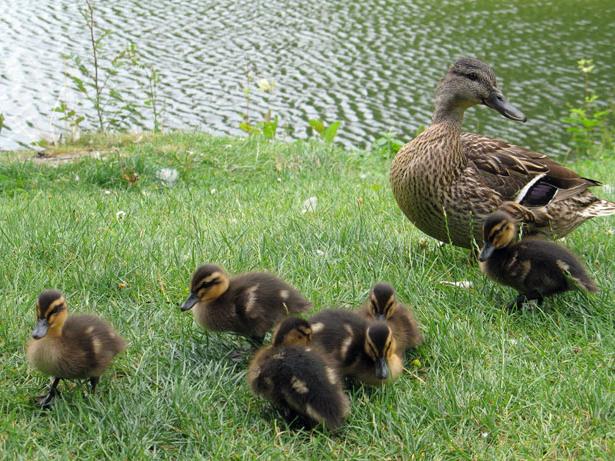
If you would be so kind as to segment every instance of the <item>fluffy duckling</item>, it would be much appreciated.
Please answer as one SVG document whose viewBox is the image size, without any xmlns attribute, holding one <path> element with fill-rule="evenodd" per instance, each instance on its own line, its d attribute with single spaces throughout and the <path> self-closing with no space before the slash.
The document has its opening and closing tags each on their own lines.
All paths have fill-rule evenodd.
<svg viewBox="0 0 615 461">
<path fill-rule="evenodd" d="M 378 320 L 385 321 L 390 326 L 396 341 L 397 349 L 396 354 L 402 357 L 407 349 L 416 347 L 422 343 L 423 339 L 417 322 L 410 308 L 405 306 L 397 301 L 393 287 L 386 283 L 378 283 L 372 289 L 366 304 L 361 311 L 361 315 L 369 321 Z"/>
<path fill-rule="evenodd" d="M 270 273 L 256 272 L 241 274 L 231 278 L 219 266 L 208 264 L 198 268 L 192 276 L 190 294 L 181 307 L 183 311 L 192 309 L 195 320 L 202 328 L 214 331 L 230 331 L 249 338 L 258 345 L 262 344 L 265 335 L 277 323 L 290 314 L 306 311 L 311 305 L 295 288 Z"/>
<path fill-rule="evenodd" d="M 541 306 L 545 297 L 570 290 L 580 289 L 592 292 L 597 291 L 597 287 L 577 258 L 567 249 L 553 242 L 531 237 L 517 242 L 518 226 L 512 216 L 500 210 L 487 216 L 483 227 L 485 243 L 479 256 L 480 270 L 496 282 L 515 288 L 520 293 L 510 307 L 516 306 L 520 309 L 525 301 L 536 300 Z"/>
<path fill-rule="evenodd" d="M 93 315 L 80 315 L 68 317 L 67 305 L 64 296 L 59 291 L 47 290 L 40 294 L 36 305 L 37 323 L 27 348 L 27 359 L 32 367 L 54 378 L 48 394 L 40 397 L 36 400 L 43 407 L 47 409 L 58 392 L 57 387 L 61 379 L 89 378 L 93 394 L 100 377 L 115 356 L 126 348 L 125 342 L 108 323 Z"/>
<path fill-rule="evenodd" d="M 370 385 L 379 385 L 395 379 L 403 372 L 402 358 L 397 352 L 398 348 L 393 332 L 386 322 L 382 321 L 369 322 L 357 313 L 340 309 L 331 309 L 320 312 L 309 320 L 312 331 L 312 341 L 314 345 L 327 353 L 338 365 L 344 375 L 353 378 Z"/>
<path fill-rule="evenodd" d="M 329 364 L 325 356 L 308 346 L 312 335 L 310 324 L 306 321 L 298 318 L 287 318 L 279 326 L 274 336 L 272 345 L 259 349 L 251 361 L 248 372 L 248 382 L 254 393 L 268 400 L 281 411 L 288 423 L 297 423 L 304 427 L 311 428 L 321 423 L 331 430 L 336 430 L 342 425 L 350 409 L 349 401 L 342 388 L 342 379 L 335 367 Z"/>
</svg>

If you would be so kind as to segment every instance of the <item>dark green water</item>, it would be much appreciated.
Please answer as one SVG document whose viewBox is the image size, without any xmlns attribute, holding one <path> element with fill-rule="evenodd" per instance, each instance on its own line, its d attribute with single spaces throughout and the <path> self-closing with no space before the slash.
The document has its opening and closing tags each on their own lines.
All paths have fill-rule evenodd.
<svg viewBox="0 0 615 461">
<path fill-rule="evenodd" d="M 483 108 L 473 109 L 466 118 L 466 129 L 480 131 L 551 153 L 563 152 L 566 138 L 560 118 L 581 98 L 583 83 L 576 66 L 577 59 L 590 58 L 597 64 L 592 84 L 604 100 L 613 99 L 615 66 L 615 0 L 477 1 L 309 1 L 205 1 L 153 0 L 143 1 L 98 1 L 99 23 L 114 32 L 112 45 L 117 48 L 133 39 L 148 62 L 157 65 L 162 75 L 165 126 L 172 128 L 194 128 L 218 134 L 242 134 L 238 127 L 245 105 L 243 93 L 247 68 L 255 70 L 256 77 L 274 79 L 278 86 L 268 104 L 294 130 L 288 137 L 306 137 L 306 120 L 313 117 L 343 121 L 339 138 L 347 145 L 366 145 L 383 131 L 392 131 L 408 139 L 418 126 L 430 123 L 433 89 L 449 64 L 461 55 L 473 55 L 492 63 L 507 97 L 527 114 L 529 122 L 517 125 Z M 0 134 L 0 147 L 10 147 L 15 140 L 27 141 L 59 133 L 57 115 L 50 111 L 59 98 L 75 102 L 75 97 L 62 73 L 65 66 L 60 53 L 72 52 L 86 55 L 88 44 L 76 1 L 16 1 L 0 0 L 0 107 L 13 131 Z M 138 94 L 142 81 L 126 75 L 120 83 L 126 94 Z M 257 90 L 252 103 L 252 116 L 268 107 Z"/>
</svg>

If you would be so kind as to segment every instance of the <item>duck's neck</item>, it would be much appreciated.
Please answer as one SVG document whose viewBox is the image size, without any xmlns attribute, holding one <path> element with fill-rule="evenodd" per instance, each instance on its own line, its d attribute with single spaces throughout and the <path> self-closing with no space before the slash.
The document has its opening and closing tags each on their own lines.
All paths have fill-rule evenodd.
<svg viewBox="0 0 615 461">
<path fill-rule="evenodd" d="M 455 97 L 445 92 L 439 92 L 436 96 L 435 109 L 432 123 L 435 124 L 445 123 L 448 125 L 456 127 L 460 132 L 463 122 L 464 113 L 467 108 L 467 106 L 463 104 Z"/>
</svg>

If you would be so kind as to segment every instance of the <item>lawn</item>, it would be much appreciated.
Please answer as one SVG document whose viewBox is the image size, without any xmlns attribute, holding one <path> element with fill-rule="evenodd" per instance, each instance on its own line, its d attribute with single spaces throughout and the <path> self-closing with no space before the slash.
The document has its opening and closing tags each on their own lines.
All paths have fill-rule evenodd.
<svg viewBox="0 0 615 461">
<path fill-rule="evenodd" d="M 438 244 L 415 229 L 398 210 L 388 184 L 389 155 L 333 148 L 317 142 L 270 143 L 253 139 L 216 138 L 197 134 L 173 134 L 154 138 L 110 139 L 90 147 L 108 154 L 101 159 L 88 158 L 56 167 L 18 160 L 11 154 L 0 162 L 0 300 L 4 309 L 0 322 L 0 451 L 6 459 L 198 459 L 568 459 L 613 459 L 615 455 L 615 338 L 614 217 L 597 219 L 581 227 L 564 242 L 583 257 L 602 291 L 593 297 L 571 292 L 547 301 L 543 308 L 509 314 L 503 307 L 514 297 L 513 291 L 487 281 L 464 250 Z M 299 288 L 314 304 L 314 311 L 331 306 L 358 307 L 375 281 L 386 280 L 395 286 L 402 301 L 413 305 L 427 341 L 406 358 L 406 371 L 396 383 L 378 389 L 358 387 L 349 390 L 353 411 L 340 433 L 291 431 L 265 403 L 251 394 L 245 380 L 247 360 L 240 364 L 230 359 L 233 350 L 248 343 L 228 334 L 206 334 L 178 306 L 187 294 L 191 271 L 202 262 L 217 262 L 233 273 L 252 270 L 271 270 Z M 24 346 L 34 326 L 35 300 L 40 291 L 51 286 L 65 291 L 72 312 L 95 312 L 111 321 L 130 345 L 103 376 L 96 395 L 90 396 L 84 383 L 60 383 L 61 396 L 50 411 L 37 410 L 31 398 L 43 392 L 49 380 L 26 366 Z M 599 160 L 574 163 L 581 174 L 615 185 L 615 156 L 610 152 Z M 176 168 L 181 176 L 173 188 L 155 178 L 159 168 Z M 317 197 L 317 209 L 303 213 L 302 204 L 310 197 Z M 596 192 L 604 198 L 615 199 L 612 186 Z M 470 289 L 441 283 L 470 281 Z"/>
</svg>

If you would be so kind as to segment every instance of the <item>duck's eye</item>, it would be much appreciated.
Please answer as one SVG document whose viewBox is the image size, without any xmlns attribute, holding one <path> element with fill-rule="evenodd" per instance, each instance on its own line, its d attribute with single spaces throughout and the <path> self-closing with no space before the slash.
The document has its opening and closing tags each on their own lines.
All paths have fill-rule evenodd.
<svg viewBox="0 0 615 461">
<path fill-rule="evenodd" d="M 478 79 L 478 75 L 474 72 L 469 72 L 471 73 L 467 74 L 467 78 L 468 78 L 473 81 L 477 81 Z"/>
<path fill-rule="evenodd" d="M 199 290 L 209 288 L 222 282 L 218 279 L 214 279 L 206 282 L 204 282 L 200 285 Z"/>
</svg>

